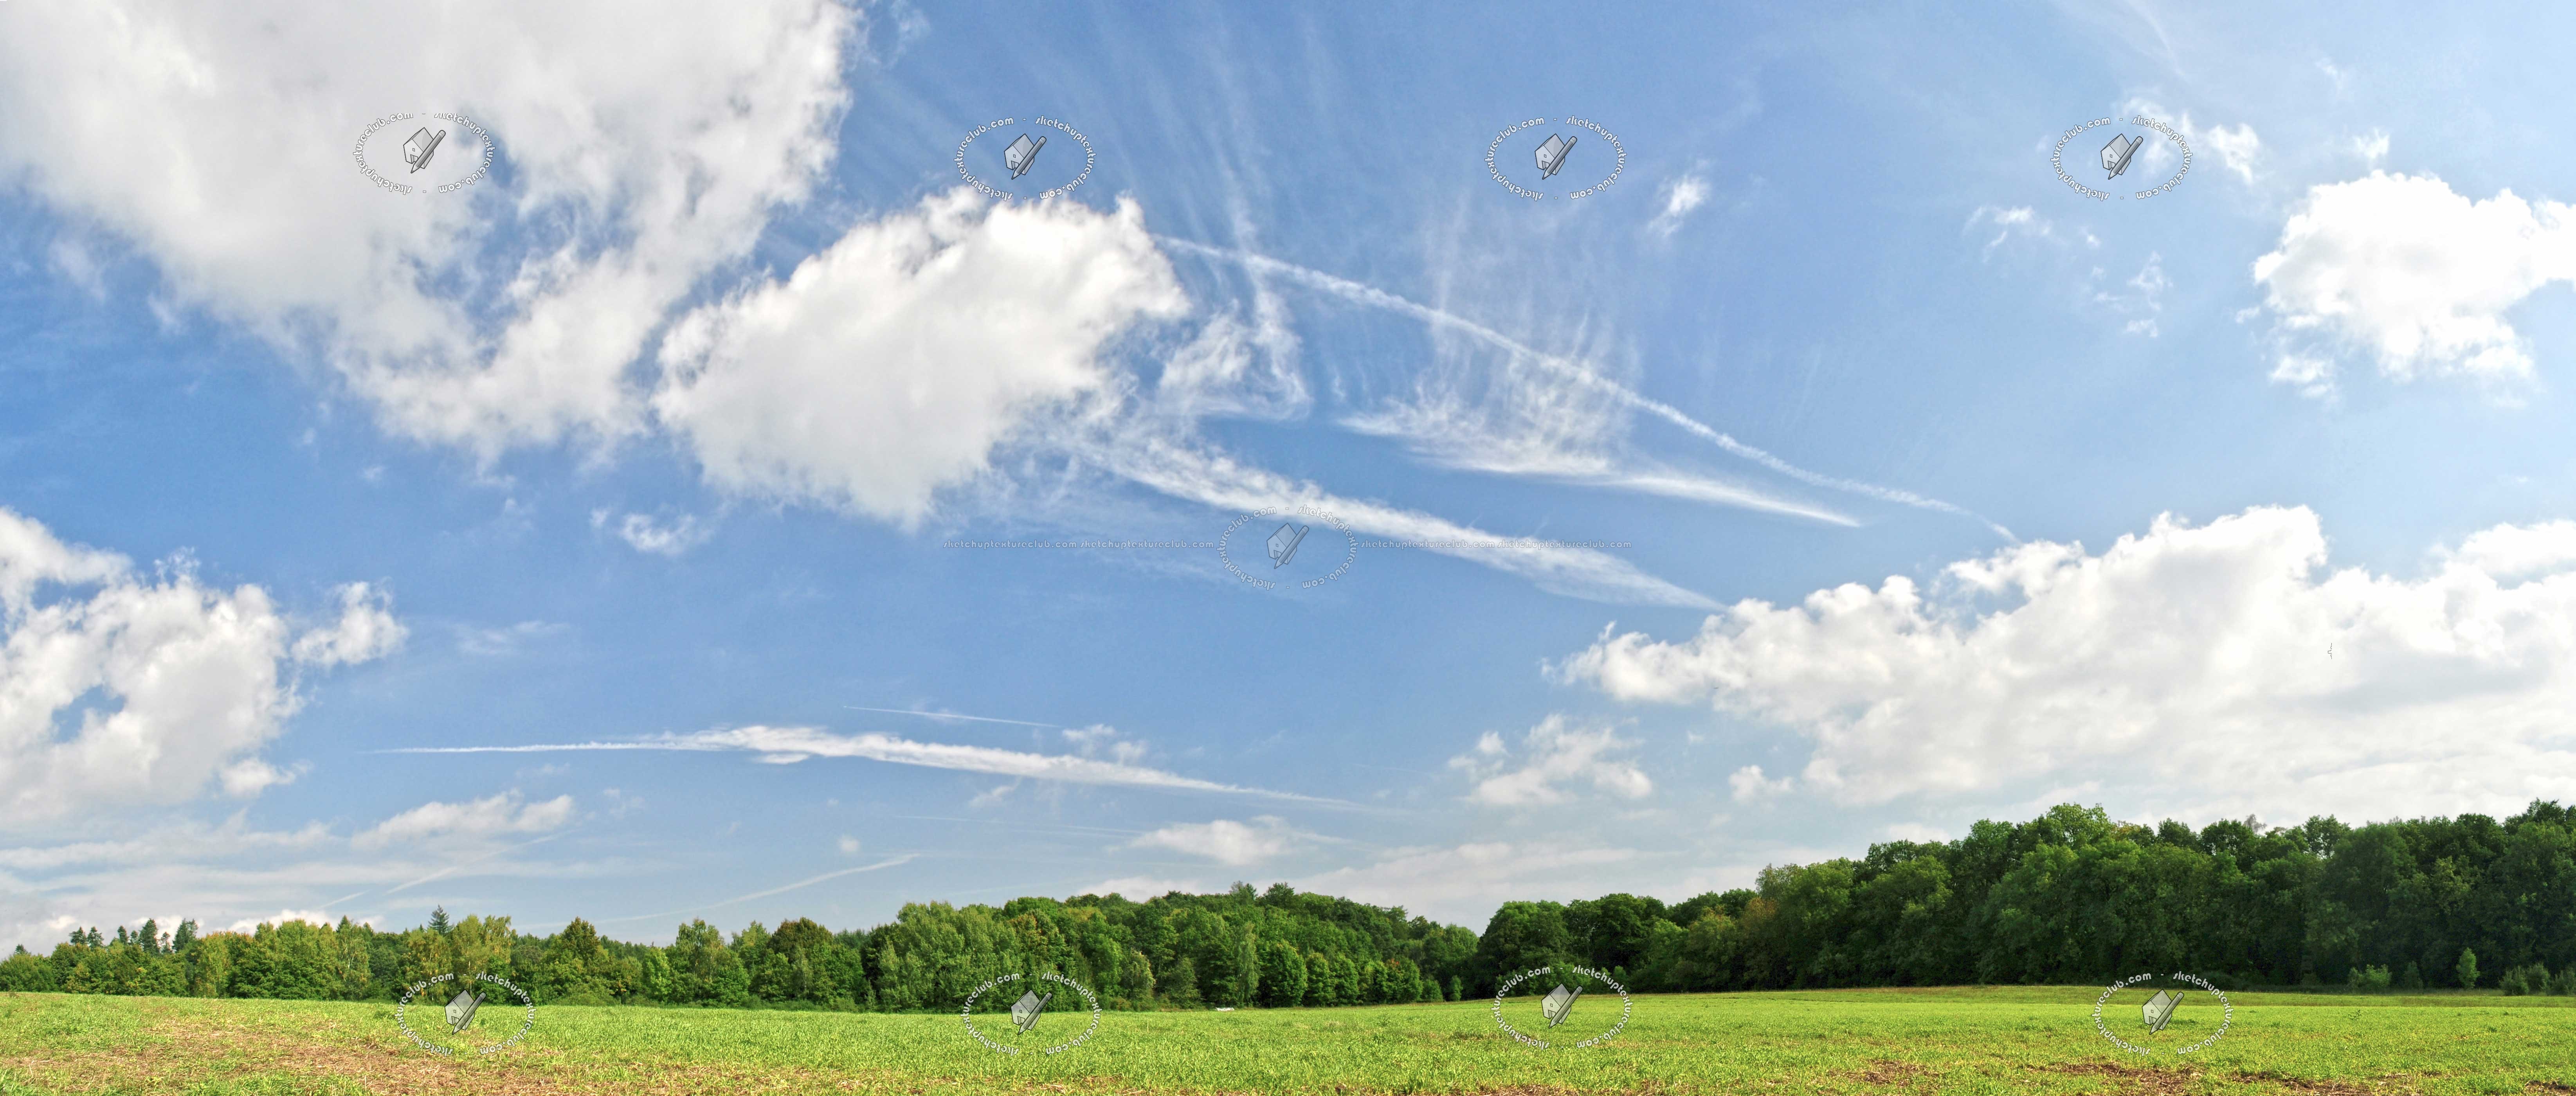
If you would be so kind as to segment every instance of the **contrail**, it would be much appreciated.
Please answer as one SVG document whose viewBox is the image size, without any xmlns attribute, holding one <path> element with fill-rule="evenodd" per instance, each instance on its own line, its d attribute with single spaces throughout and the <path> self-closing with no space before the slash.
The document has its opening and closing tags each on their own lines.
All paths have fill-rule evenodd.
<svg viewBox="0 0 2576 1096">
<path fill-rule="evenodd" d="M 1433 325 L 1454 329 L 1514 354 L 1525 356 L 1556 372 L 1635 409 L 1661 418 L 1732 453 L 1802 482 L 1905 505 L 1964 517 L 1980 522 L 2009 541 L 2020 542 L 2007 528 L 1957 505 L 1902 490 L 1815 473 L 1796 466 L 1764 450 L 1746 444 L 1691 417 L 1674 406 L 1647 397 L 1596 374 L 1565 357 L 1544 353 L 1481 324 L 1347 279 L 1250 252 L 1213 247 L 1188 240 L 1157 235 L 1155 241 L 1178 250 L 1237 263 L 1249 268 L 1284 276 L 1351 301 L 1404 314 Z"/>
<path fill-rule="evenodd" d="M 845 705 L 850 710 L 890 714 L 902 714 L 938 720 L 959 720 L 1006 724 L 1052 729 L 1060 729 L 1062 725 L 1008 719 L 909 709 L 890 709 Z"/>
<path fill-rule="evenodd" d="M 874 864 L 830 872 L 787 885 L 705 905 L 663 912 L 614 918 L 603 918 L 601 923 L 613 923 L 663 917 L 706 910 L 771 896 L 843 876 L 902 865 L 916 859 L 919 855 L 908 853 Z"/>
</svg>

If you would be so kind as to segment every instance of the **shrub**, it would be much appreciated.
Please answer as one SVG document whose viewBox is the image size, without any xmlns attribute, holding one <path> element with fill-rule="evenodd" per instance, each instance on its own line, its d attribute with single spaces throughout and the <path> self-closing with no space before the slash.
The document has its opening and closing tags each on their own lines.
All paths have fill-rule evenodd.
<svg viewBox="0 0 2576 1096">
<path fill-rule="evenodd" d="M 2548 981 L 2548 992 L 2554 995 L 2567 996 L 2576 996 L 2576 963 L 2570 963 Z"/>
<path fill-rule="evenodd" d="M 2519 996 L 2528 995 L 2531 990 L 2526 967 L 2509 967 L 2498 978 L 2498 987 L 2505 996 Z"/>
<path fill-rule="evenodd" d="M 2455 968 L 2455 976 L 2460 988 L 2474 988 L 2479 980 L 2479 972 L 2477 958 L 2473 949 L 2464 949 Z"/>
<path fill-rule="evenodd" d="M 2410 991 L 2418 991 L 2426 987 L 2418 963 L 2408 961 L 2398 981 L 2399 988 Z"/>
<path fill-rule="evenodd" d="M 2349 972 L 2348 983 L 2351 988 L 2365 992 L 2385 992 L 2391 984 L 2390 971 L 2384 966 L 2354 966 Z"/>
</svg>

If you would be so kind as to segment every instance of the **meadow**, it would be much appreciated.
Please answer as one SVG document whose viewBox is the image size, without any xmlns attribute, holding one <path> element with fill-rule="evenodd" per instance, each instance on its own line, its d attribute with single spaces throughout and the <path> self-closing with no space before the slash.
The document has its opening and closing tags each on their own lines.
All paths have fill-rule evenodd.
<svg viewBox="0 0 2576 1096">
<path fill-rule="evenodd" d="M 391 1004 L 0 993 L 0 1096 L 83 1092 L 220 1096 L 409 1093 L 545 1096 L 560 1094 L 804 1093 L 975 1094 L 1035 1092 L 1148 1094 L 1605 1093 L 2576 1093 L 2576 999 L 2450 992 L 2427 995 L 2234 994 L 2235 1021 L 2223 1040 L 2186 1060 L 2141 1060 L 2104 1042 L 2090 1022 L 2098 987 L 1963 987 L 1637 996 L 1633 1020 L 1612 1044 L 1590 1049 L 1523 1047 L 1495 1027 L 1487 1001 L 1336 1009 L 1108 1013 L 1089 1042 L 1058 1056 L 996 1054 L 973 1041 L 956 1016 L 630 1007 L 542 1006 L 524 1043 L 488 1057 L 444 1059 L 419 1050 L 398 1031 Z"/>
</svg>

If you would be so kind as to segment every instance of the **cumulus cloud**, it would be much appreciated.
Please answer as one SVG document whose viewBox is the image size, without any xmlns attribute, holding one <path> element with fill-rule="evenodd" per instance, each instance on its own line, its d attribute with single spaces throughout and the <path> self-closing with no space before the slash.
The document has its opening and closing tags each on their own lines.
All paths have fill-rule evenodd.
<svg viewBox="0 0 2576 1096">
<path fill-rule="evenodd" d="M 161 270 L 174 297 L 239 323 L 285 348 L 318 352 L 394 431 L 491 455 L 510 445 L 622 436 L 640 427 L 640 393 L 624 376 L 668 311 L 701 277 L 749 252 L 773 208 L 801 200 L 833 153 L 845 57 L 860 35 L 857 9 L 829 0 L 568 1 L 543 7 L 489 0 L 370 10 L 321 4 L 269 15 L 171 0 L 104 0 L 99 3 L 13 6 L 0 58 L 0 169 L 50 206 L 120 237 Z M 464 112 L 496 138 L 497 176 L 456 195 L 401 197 L 367 184 L 350 158 L 352 145 L 374 117 L 432 111 Z"/>
<path fill-rule="evenodd" d="M 1267 862 L 1295 850 L 1304 837 L 1279 816 L 1255 816 L 1249 823 L 1221 819 L 1202 824 L 1176 824 L 1159 828 L 1136 839 L 1126 847 L 1135 848 L 1159 847 L 1208 858 L 1229 866 L 1240 867 Z"/>
<path fill-rule="evenodd" d="M 343 665 L 374 660 L 400 649 L 409 631 L 390 613 L 390 596 L 366 583 L 349 583 L 337 590 L 342 615 L 333 624 L 306 632 L 295 641 L 293 652 L 296 661 L 323 666 Z"/>
<path fill-rule="evenodd" d="M 2421 375 L 2464 374 L 2487 381 L 2528 378 L 2534 365 L 2527 343 L 2506 319 L 2507 311 L 2554 281 L 2576 281 L 2576 226 L 2565 203 L 2526 201 L 2507 190 L 2485 200 L 2471 200 L 2438 178 L 2374 172 L 2367 178 L 2313 187 L 2289 220 L 2275 249 L 2256 260 L 2252 274 L 2267 290 L 2265 305 L 2288 332 L 2315 332 L 2373 353 L 2381 374 L 2402 383 Z M 2319 391 L 2330 390 L 2332 371 L 2311 354 L 2294 366 L 2286 355 L 2273 377 Z"/>
<path fill-rule="evenodd" d="M 745 494 L 828 505 L 913 527 L 930 511 L 933 492 L 984 471 L 989 454 L 1033 414 L 1103 388 L 1112 376 L 1100 355 L 1110 341 L 1140 321 L 1179 317 L 1188 305 L 1170 268 L 1144 229 L 1141 209 L 1130 199 L 1108 214 L 1071 202 L 993 204 L 964 188 L 926 199 L 917 210 L 860 225 L 788 277 L 700 309 L 676 324 L 660 355 L 667 374 L 653 401 L 660 418 L 686 442 L 712 484 Z"/>
<path fill-rule="evenodd" d="M 1793 781 L 1786 777 L 1767 780 L 1760 765 L 1747 765 L 1729 775 L 1729 783 L 1734 801 L 1747 802 L 1775 796 L 1785 793 L 1793 787 Z"/>
<path fill-rule="evenodd" d="M 1501 736 L 1490 731 L 1481 737 L 1475 752 L 1450 759 L 1449 765 L 1468 774 L 1477 783 L 1468 798 L 1479 803 L 1502 806 L 1559 803 L 1570 797 L 1559 785 L 1588 782 L 1595 790 L 1632 799 L 1643 798 L 1652 792 L 1651 780 L 1632 763 L 1607 756 L 1633 747 L 1636 743 L 1618 738 L 1610 726 L 1581 727 L 1570 724 L 1562 714 L 1552 714 L 1526 732 L 1522 749 L 1516 754 L 1504 745 Z"/>
<path fill-rule="evenodd" d="M 227 591 L 202 586 L 184 560 L 153 578 L 140 575 L 120 556 L 66 544 L 34 520 L 0 508 L 0 716 L 0 816 L 15 824 L 34 824 L 102 804 L 186 802 L 218 780 L 228 793 L 246 796 L 292 779 L 300 769 L 280 769 L 257 756 L 297 707 L 298 698 L 282 676 L 290 661 L 330 666 L 380 657 L 402 634 L 380 597 L 362 584 L 342 588 L 341 620 L 298 637 L 261 588 L 247 585 Z"/>
<path fill-rule="evenodd" d="M 575 803 L 569 794 L 538 803 L 523 803 L 520 793 L 515 790 L 465 803 L 429 802 L 395 816 L 352 838 L 353 846 L 362 849 L 380 848 L 392 843 L 448 836 L 475 838 L 498 835 L 545 833 L 561 827 L 571 819 Z"/>
<path fill-rule="evenodd" d="M 2037 542 L 1949 566 L 1931 596 L 1906 577 L 1821 590 L 1791 608 L 1748 599 L 1707 620 L 1697 636 L 1673 642 L 1611 631 L 1557 670 L 1624 700 L 1690 703 L 1713 697 L 1717 710 L 1790 728 L 1814 743 L 1801 782 L 1846 804 L 2094 782 L 2158 797 L 2144 807 L 2202 816 L 2260 810 L 2367 815 L 2512 810 L 2531 797 L 2561 795 L 2576 767 L 2564 720 L 2576 700 L 2576 522 L 2490 529 L 2437 556 L 2431 573 L 2412 581 L 2356 568 L 2329 572 L 2321 522 L 2308 509 L 2263 507 L 2197 527 L 2167 516 L 2096 555 L 2075 544 Z"/>
</svg>

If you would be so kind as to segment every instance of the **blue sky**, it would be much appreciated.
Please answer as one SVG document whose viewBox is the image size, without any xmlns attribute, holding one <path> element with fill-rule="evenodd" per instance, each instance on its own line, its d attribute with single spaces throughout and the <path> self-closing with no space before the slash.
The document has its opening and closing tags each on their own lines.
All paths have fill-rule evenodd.
<svg viewBox="0 0 2576 1096">
<path fill-rule="evenodd" d="M 0 205 L 0 945 L 49 946 L 74 925 L 343 915 L 408 927 L 435 905 L 663 941 L 684 918 L 876 924 L 907 902 L 1284 882 L 1479 926 L 1500 900 L 1725 889 L 1760 870 L 2080 801 L 2135 819 L 2509 812 L 2576 777 L 2576 447 L 2566 431 L 2576 234 L 2556 51 L 2576 15 L 2372 4 L 2237 13 L 2149 4 L 1797 11 L 1317 5 L 1179 13 L 1128 6 L 456 3 L 397 14 L 17 0 L 1 16 Z M 396 114 L 465 114 L 497 144 L 490 176 L 451 194 L 395 195 L 367 182 L 350 153 L 372 121 Z M 2066 149 L 2073 169 L 2143 113 L 2191 146 L 2185 180 L 2154 199 L 2088 200 L 2051 172 L 2059 134 L 2110 117 Z M 2158 138 L 2119 185 L 2143 190 L 2181 165 Z M 1526 166 L 1548 133 L 1582 138 L 1555 181 Z M 1275 569 L 1261 541 L 1300 508 L 1309 538 Z M 1051 137 L 1026 181 L 999 168 L 1018 132 Z M 1194 547 L 972 547 L 1030 541 L 1180 542 Z"/>
</svg>

